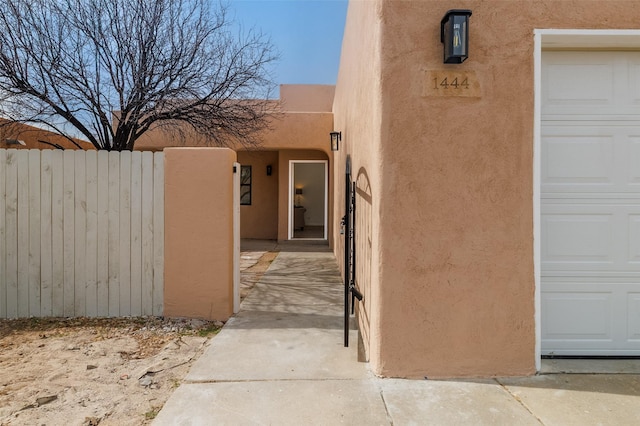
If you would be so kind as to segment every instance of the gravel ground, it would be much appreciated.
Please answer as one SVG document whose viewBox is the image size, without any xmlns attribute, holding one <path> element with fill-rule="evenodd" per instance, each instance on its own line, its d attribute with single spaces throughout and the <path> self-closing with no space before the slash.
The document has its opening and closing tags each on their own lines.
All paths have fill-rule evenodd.
<svg viewBox="0 0 640 426">
<path fill-rule="evenodd" d="M 0 426 L 17 425 L 81 425 L 85 426 L 106 425 L 142 425 L 150 423 L 188 371 L 189 367 L 205 349 L 210 340 L 224 324 L 210 321 L 151 317 L 130 318 L 64 318 L 0 320 Z M 278 253 L 257 250 L 242 253 L 241 270 L 241 298 L 245 297 L 268 268 Z"/>
</svg>

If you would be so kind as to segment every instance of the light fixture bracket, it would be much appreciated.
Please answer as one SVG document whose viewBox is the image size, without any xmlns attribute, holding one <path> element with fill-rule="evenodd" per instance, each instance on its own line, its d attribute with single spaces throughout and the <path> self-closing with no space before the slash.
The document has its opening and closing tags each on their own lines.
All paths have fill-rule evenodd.
<svg viewBox="0 0 640 426">
<path fill-rule="evenodd" d="M 338 151 L 339 149 L 339 144 L 341 140 L 341 132 L 332 131 L 330 134 L 331 147 L 331 151 Z"/>
</svg>

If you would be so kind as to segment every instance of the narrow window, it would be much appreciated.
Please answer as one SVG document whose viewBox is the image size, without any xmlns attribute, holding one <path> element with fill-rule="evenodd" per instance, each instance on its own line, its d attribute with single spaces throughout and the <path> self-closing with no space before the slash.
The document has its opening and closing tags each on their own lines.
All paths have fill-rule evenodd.
<svg viewBox="0 0 640 426">
<path fill-rule="evenodd" d="M 241 166 L 240 187 L 240 205 L 251 205 L 251 196 L 252 174 L 252 170 L 251 166 Z"/>
</svg>

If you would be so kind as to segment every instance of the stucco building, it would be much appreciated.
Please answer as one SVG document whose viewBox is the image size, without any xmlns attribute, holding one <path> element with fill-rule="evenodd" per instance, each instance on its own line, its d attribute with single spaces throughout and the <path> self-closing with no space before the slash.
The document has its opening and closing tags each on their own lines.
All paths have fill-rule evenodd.
<svg viewBox="0 0 640 426">
<path fill-rule="evenodd" d="M 347 210 L 346 171 L 349 162 L 357 207 L 353 224 L 357 257 L 354 285 L 363 298 L 356 305 L 360 353 L 377 375 L 399 377 L 461 377 L 535 374 L 542 356 L 640 356 L 640 6 L 638 1 L 495 0 L 353 1 L 349 3 L 337 86 L 283 85 L 272 127 L 263 132 L 259 149 L 236 148 L 241 170 L 241 237 L 248 238 L 327 241 L 344 270 L 345 249 L 341 221 Z M 458 64 L 444 64 L 440 21 L 452 7 L 470 10 L 468 60 Z M 156 150 L 174 144 L 157 131 L 140 140 L 135 149 Z M 330 151 L 329 132 L 342 132 L 338 151 Z"/>
<path fill-rule="evenodd" d="M 92 150 L 95 148 L 89 143 L 79 139 L 70 140 L 56 133 L 37 127 L 31 126 L 26 124 L 9 122 L 9 121 L 0 117 L 0 149 L 77 149 Z"/>
<path fill-rule="evenodd" d="M 633 1 L 507 1 L 350 1 L 333 109 L 335 130 L 342 131 L 342 147 L 334 157 L 334 221 L 343 214 L 343 174 L 349 156 L 357 185 L 356 243 L 358 254 L 357 284 L 364 296 L 358 312 L 363 347 L 374 373 L 386 376 L 419 377 L 517 375 L 534 374 L 543 355 L 640 355 L 640 150 L 640 29 L 640 3 Z M 452 7 L 472 10 L 469 27 L 469 59 L 461 64 L 444 64 L 440 20 Z M 456 78 L 468 80 L 469 88 L 445 86 Z M 341 239 L 334 233 L 337 258 L 342 259 Z"/>
<path fill-rule="evenodd" d="M 332 241 L 333 224 L 333 181 L 329 174 L 331 153 L 327 138 L 333 127 L 332 107 L 335 87 L 326 85 L 280 85 L 280 99 L 273 101 L 273 117 L 268 127 L 258 136 L 259 146 L 255 147 L 233 146 L 238 162 L 242 164 L 241 238 L 286 240 L 293 239 L 315 239 Z M 208 146 L 207 141 L 200 138 L 184 138 L 179 141 L 170 133 L 157 130 L 143 135 L 136 143 L 135 150 L 160 150 L 169 146 Z M 303 221 L 296 223 L 296 212 L 303 215 Z"/>
</svg>

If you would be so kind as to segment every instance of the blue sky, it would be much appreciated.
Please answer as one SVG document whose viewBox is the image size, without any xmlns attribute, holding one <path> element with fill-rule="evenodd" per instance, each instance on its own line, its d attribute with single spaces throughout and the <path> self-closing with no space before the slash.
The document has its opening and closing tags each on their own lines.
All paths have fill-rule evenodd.
<svg viewBox="0 0 640 426">
<path fill-rule="evenodd" d="M 240 23 L 244 29 L 254 27 L 270 37 L 274 45 L 280 54 L 280 59 L 273 69 L 275 82 L 279 84 L 336 84 L 340 54 L 348 1 L 344 0 L 230 0 L 230 16 Z"/>
</svg>

